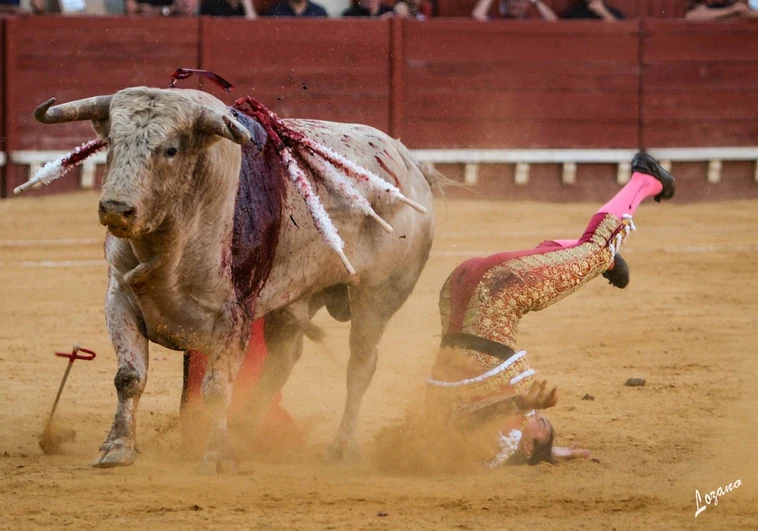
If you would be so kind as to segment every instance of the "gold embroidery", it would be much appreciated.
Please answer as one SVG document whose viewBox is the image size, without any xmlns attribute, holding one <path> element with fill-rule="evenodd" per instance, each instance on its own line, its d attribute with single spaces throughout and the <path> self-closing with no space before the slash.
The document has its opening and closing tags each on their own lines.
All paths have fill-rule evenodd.
<svg viewBox="0 0 758 531">
<path fill-rule="evenodd" d="M 559 301 L 578 290 L 582 285 L 606 271 L 614 257 L 608 243 L 613 243 L 616 250 L 626 238 L 631 223 L 629 219 L 620 220 L 611 214 L 607 214 L 587 242 L 572 248 L 551 250 L 547 252 L 510 259 L 494 266 L 485 273 L 468 301 L 451 301 L 453 274 L 449 276 L 441 291 L 439 304 L 443 335 L 448 333 L 453 304 L 468 304 L 462 320 L 461 332 L 498 342 L 515 350 L 517 327 L 522 316 L 530 311 L 539 311 Z M 529 376 L 511 387 L 510 380 L 530 368 L 525 357 L 499 373 L 486 379 L 455 387 L 427 385 L 427 397 L 442 402 L 454 415 L 469 411 L 512 397 L 531 386 L 534 376 Z M 438 352 L 432 379 L 450 382 L 459 381 L 482 375 L 504 363 L 499 358 L 467 349 L 443 348 Z"/>
</svg>

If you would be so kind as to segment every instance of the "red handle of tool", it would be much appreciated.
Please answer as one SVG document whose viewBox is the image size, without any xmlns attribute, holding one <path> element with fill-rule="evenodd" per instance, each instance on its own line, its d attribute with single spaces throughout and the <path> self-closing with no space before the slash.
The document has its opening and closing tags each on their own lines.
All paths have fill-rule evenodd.
<svg viewBox="0 0 758 531">
<path fill-rule="evenodd" d="M 93 351 L 85 348 L 75 347 L 71 353 L 56 352 L 55 355 L 61 357 L 67 358 L 72 362 L 78 359 L 88 361 L 92 360 L 96 357 L 96 353 Z M 85 353 L 83 355 L 79 353 Z"/>
</svg>

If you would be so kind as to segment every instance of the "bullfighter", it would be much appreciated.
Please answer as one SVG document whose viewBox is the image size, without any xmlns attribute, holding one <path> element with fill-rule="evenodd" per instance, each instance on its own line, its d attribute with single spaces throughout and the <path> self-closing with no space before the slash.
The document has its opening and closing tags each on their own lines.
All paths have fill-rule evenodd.
<svg viewBox="0 0 758 531">
<path fill-rule="evenodd" d="M 618 251 L 630 232 L 635 230 L 631 215 L 645 198 L 654 197 L 657 202 L 673 197 L 675 188 L 674 178 L 649 155 L 639 152 L 633 159 L 631 180 L 614 197 L 594 214 L 582 236 L 576 240 L 545 241 L 533 249 L 500 253 L 463 262 L 450 274 L 441 291 L 439 302 L 442 327 L 441 344 L 426 387 L 425 401 L 429 410 L 435 410 L 457 429 L 476 429 L 486 424 L 497 426 L 491 438 L 497 441 L 497 449 L 487 464 L 492 467 L 508 464 L 536 464 L 542 461 L 590 456 L 588 450 L 576 447 L 566 448 L 553 446 L 554 428 L 538 410 L 554 406 L 557 402 L 557 388 L 548 389 L 546 382 L 536 380 L 525 351 L 516 351 L 517 324 L 525 313 L 541 310 L 565 298 L 600 274 L 616 287 L 625 288 L 629 281 L 629 267 Z"/>
</svg>

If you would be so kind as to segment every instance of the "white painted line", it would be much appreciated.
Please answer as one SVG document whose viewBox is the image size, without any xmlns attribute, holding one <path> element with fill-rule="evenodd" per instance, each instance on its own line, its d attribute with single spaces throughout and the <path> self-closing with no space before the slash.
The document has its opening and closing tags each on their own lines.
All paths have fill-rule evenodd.
<svg viewBox="0 0 758 531">
<path fill-rule="evenodd" d="M 25 247 L 48 246 L 81 246 L 98 244 L 102 244 L 104 240 L 102 239 L 40 239 L 36 240 L 0 240 L 0 247 Z"/>
<path fill-rule="evenodd" d="M 544 236 L 550 234 L 550 231 L 545 230 L 543 231 L 525 231 L 521 232 L 503 231 L 471 231 L 451 232 L 443 233 L 435 235 L 435 239 L 450 239 L 476 237 L 514 237 L 537 236 Z"/>
<path fill-rule="evenodd" d="M 647 252 L 662 252 L 674 254 L 726 253 L 741 252 L 758 252 L 758 246 L 726 245 L 711 245 L 707 246 L 674 246 L 670 247 L 643 249 Z M 508 250 L 502 250 L 440 251 L 432 251 L 429 256 L 442 258 L 449 257 L 474 257 L 487 256 L 502 252 L 508 252 Z M 633 253 L 634 249 L 627 247 L 623 253 L 624 255 Z"/>
<path fill-rule="evenodd" d="M 667 247 L 662 250 L 668 253 L 708 253 L 731 252 L 751 252 L 758 251 L 758 246 L 722 245 L 707 245 L 705 246 L 687 246 Z"/>
<path fill-rule="evenodd" d="M 59 268 L 107 266 L 107 262 L 103 259 L 98 259 L 96 260 L 83 260 L 61 261 L 32 261 L 10 262 L 0 262 L 0 267 L 8 267 L 31 268 L 39 267 L 44 268 Z"/>
<path fill-rule="evenodd" d="M 527 237 L 542 237 L 548 239 L 554 239 L 557 231 L 545 229 L 536 231 L 454 231 L 435 234 L 435 239 L 449 239 L 483 237 L 510 237 L 514 238 Z M 694 228 L 678 227 L 669 228 L 663 227 L 658 227 L 648 230 L 649 233 L 654 230 L 655 234 L 701 234 L 705 233 L 712 234 L 717 234 L 734 233 L 733 229 L 721 227 L 707 227 L 699 226 Z M 563 230 L 566 234 L 561 238 L 571 238 L 568 234 L 569 230 Z M 581 235 L 582 229 L 573 232 L 576 235 Z"/>
</svg>

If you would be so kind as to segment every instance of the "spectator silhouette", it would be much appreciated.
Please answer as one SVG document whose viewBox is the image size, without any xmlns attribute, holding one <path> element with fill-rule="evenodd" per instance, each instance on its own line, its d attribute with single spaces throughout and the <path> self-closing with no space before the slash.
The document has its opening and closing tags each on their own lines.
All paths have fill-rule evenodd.
<svg viewBox="0 0 758 531">
<path fill-rule="evenodd" d="M 253 19 L 257 18 L 257 14 L 251 0 L 200 0 L 200 7 L 199 14 L 218 17 L 244 17 L 249 19 Z"/>
<path fill-rule="evenodd" d="M 606 5 L 604 0 L 579 0 L 563 13 L 563 19 L 594 19 L 608 21 L 613 21 L 625 19 L 625 15 L 618 9 L 614 7 Z"/>
<path fill-rule="evenodd" d="M 542 0 L 500 0 L 500 17 L 507 19 L 516 19 L 523 20 L 528 18 L 528 14 L 531 7 L 535 7 L 542 19 L 555 22 L 558 18 L 551 8 L 542 2 Z M 477 4 L 472 12 L 472 17 L 477 20 L 489 20 L 488 14 L 491 6 L 494 0 L 478 0 Z"/>
<path fill-rule="evenodd" d="M 351 6 L 343 11 L 341 15 L 344 17 L 376 17 L 391 16 L 393 12 L 393 9 L 381 3 L 381 0 L 358 0 L 358 2 L 353 2 Z"/>
<path fill-rule="evenodd" d="M 395 16 L 402 18 L 406 18 L 420 20 L 426 20 L 432 17 L 433 11 L 431 4 L 423 0 L 400 0 L 395 4 L 394 11 Z"/>
<path fill-rule="evenodd" d="M 698 21 L 705 21 L 732 18 L 758 18 L 758 12 L 754 10 L 743 0 L 728 0 L 720 1 L 698 0 L 690 0 L 687 11 L 685 15 L 685 20 Z"/>
<path fill-rule="evenodd" d="M 267 15 L 273 17 L 327 17 L 328 15 L 324 7 L 316 3 L 309 0 L 282 0 L 269 11 Z"/>
</svg>

